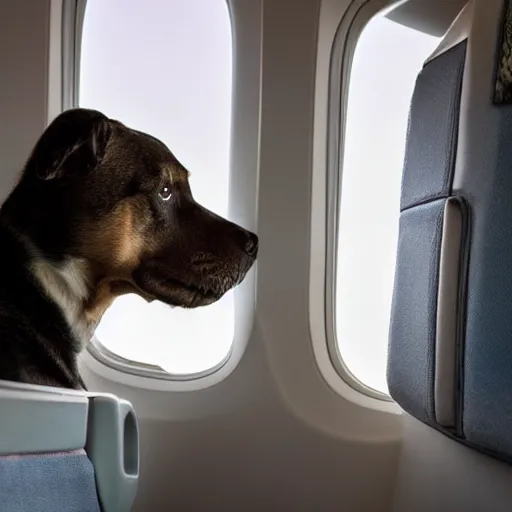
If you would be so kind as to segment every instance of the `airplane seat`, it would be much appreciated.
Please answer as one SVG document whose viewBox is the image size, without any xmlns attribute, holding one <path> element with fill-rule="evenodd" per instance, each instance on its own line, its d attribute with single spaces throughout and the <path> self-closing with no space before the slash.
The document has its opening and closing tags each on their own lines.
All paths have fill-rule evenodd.
<svg viewBox="0 0 512 512">
<path fill-rule="evenodd" d="M 131 404 L 112 395 L 81 392 L 51 387 L 28 385 L 0 380 L 0 511 L 5 512 L 32 512 L 36 511 L 67 512 L 121 512 L 131 510 L 136 495 L 139 462 L 138 429 L 136 417 Z"/>
<path fill-rule="evenodd" d="M 466 446 L 507 462 L 512 463 L 512 84 L 512 0 L 471 0 L 463 9 L 436 50 L 427 60 L 417 78 L 411 103 L 402 181 L 397 257 L 389 336 L 388 383 L 391 396 L 408 414 Z"/>
</svg>

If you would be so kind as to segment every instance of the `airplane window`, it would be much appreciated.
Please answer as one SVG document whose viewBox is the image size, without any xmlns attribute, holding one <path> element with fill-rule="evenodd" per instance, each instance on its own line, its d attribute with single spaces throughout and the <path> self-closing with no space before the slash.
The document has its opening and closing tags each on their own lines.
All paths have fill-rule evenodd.
<svg viewBox="0 0 512 512">
<path fill-rule="evenodd" d="M 401 181 L 410 102 L 416 78 L 425 60 L 441 40 L 397 23 L 379 15 L 370 21 L 363 31 L 357 44 L 351 71 L 348 94 L 348 109 L 346 123 L 339 209 L 336 297 L 335 312 L 338 350 L 344 364 L 353 376 L 368 387 L 387 394 L 386 373 L 388 334 L 398 235 L 398 227 Z"/>
<path fill-rule="evenodd" d="M 228 217 L 232 58 L 232 37 L 229 13 L 225 0 L 88 0 L 84 19 L 80 66 L 79 103 L 81 107 L 97 109 L 129 126 L 149 133 L 163 141 L 191 173 L 190 182 L 195 199 L 206 207 L 222 216 Z M 96 339 L 110 351 L 128 360 L 156 365 L 173 374 L 188 374 L 210 370 L 226 358 L 231 348 L 234 334 L 234 305 L 232 292 L 213 305 L 193 310 L 173 308 L 157 302 L 149 304 L 134 294 L 118 298 L 104 316 L 96 332 Z"/>
</svg>

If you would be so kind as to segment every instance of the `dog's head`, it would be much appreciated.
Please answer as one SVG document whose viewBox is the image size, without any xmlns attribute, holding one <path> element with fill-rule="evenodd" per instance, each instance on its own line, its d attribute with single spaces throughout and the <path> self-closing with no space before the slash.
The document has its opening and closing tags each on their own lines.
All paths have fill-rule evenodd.
<svg viewBox="0 0 512 512">
<path fill-rule="evenodd" d="M 149 300 L 156 299 L 171 305 L 192 308 L 213 303 L 242 281 L 256 259 L 259 241 L 256 235 L 206 209 L 194 200 L 188 181 L 189 173 L 164 144 L 151 136 L 129 128 L 97 111 L 84 109 L 72 109 L 61 114 L 52 122 L 39 139 L 25 167 L 21 180 L 9 198 L 9 215 L 42 253 L 57 265 L 70 258 L 84 262 L 89 273 L 88 282 L 95 300 L 108 305 L 114 297 L 126 292 L 135 292 Z"/>
</svg>

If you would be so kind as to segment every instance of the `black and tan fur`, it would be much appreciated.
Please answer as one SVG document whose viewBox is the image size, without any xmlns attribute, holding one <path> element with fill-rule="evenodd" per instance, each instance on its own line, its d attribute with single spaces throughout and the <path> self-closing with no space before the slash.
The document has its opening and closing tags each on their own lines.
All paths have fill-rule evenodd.
<svg viewBox="0 0 512 512">
<path fill-rule="evenodd" d="M 210 212 L 194 201 L 188 182 L 188 172 L 162 142 L 146 134 L 130 129 L 94 110 L 72 109 L 58 116 L 42 134 L 26 164 L 20 179 L 0 210 L 0 379 L 80 389 L 81 381 L 77 367 L 77 356 L 91 337 L 103 314 L 117 296 L 127 293 L 137 293 L 149 301 L 157 299 L 173 306 L 192 308 L 211 304 L 242 281 L 255 260 L 258 248 L 257 236 Z"/>
</svg>

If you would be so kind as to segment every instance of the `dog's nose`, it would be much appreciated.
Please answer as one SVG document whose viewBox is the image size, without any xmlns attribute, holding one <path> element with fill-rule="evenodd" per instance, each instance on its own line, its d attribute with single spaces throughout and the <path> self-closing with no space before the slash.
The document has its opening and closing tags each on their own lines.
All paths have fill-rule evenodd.
<svg viewBox="0 0 512 512">
<path fill-rule="evenodd" d="M 247 255 L 254 258 L 256 257 L 258 250 L 258 238 L 255 234 L 248 232 L 247 233 L 247 237 L 244 248 Z"/>
</svg>

